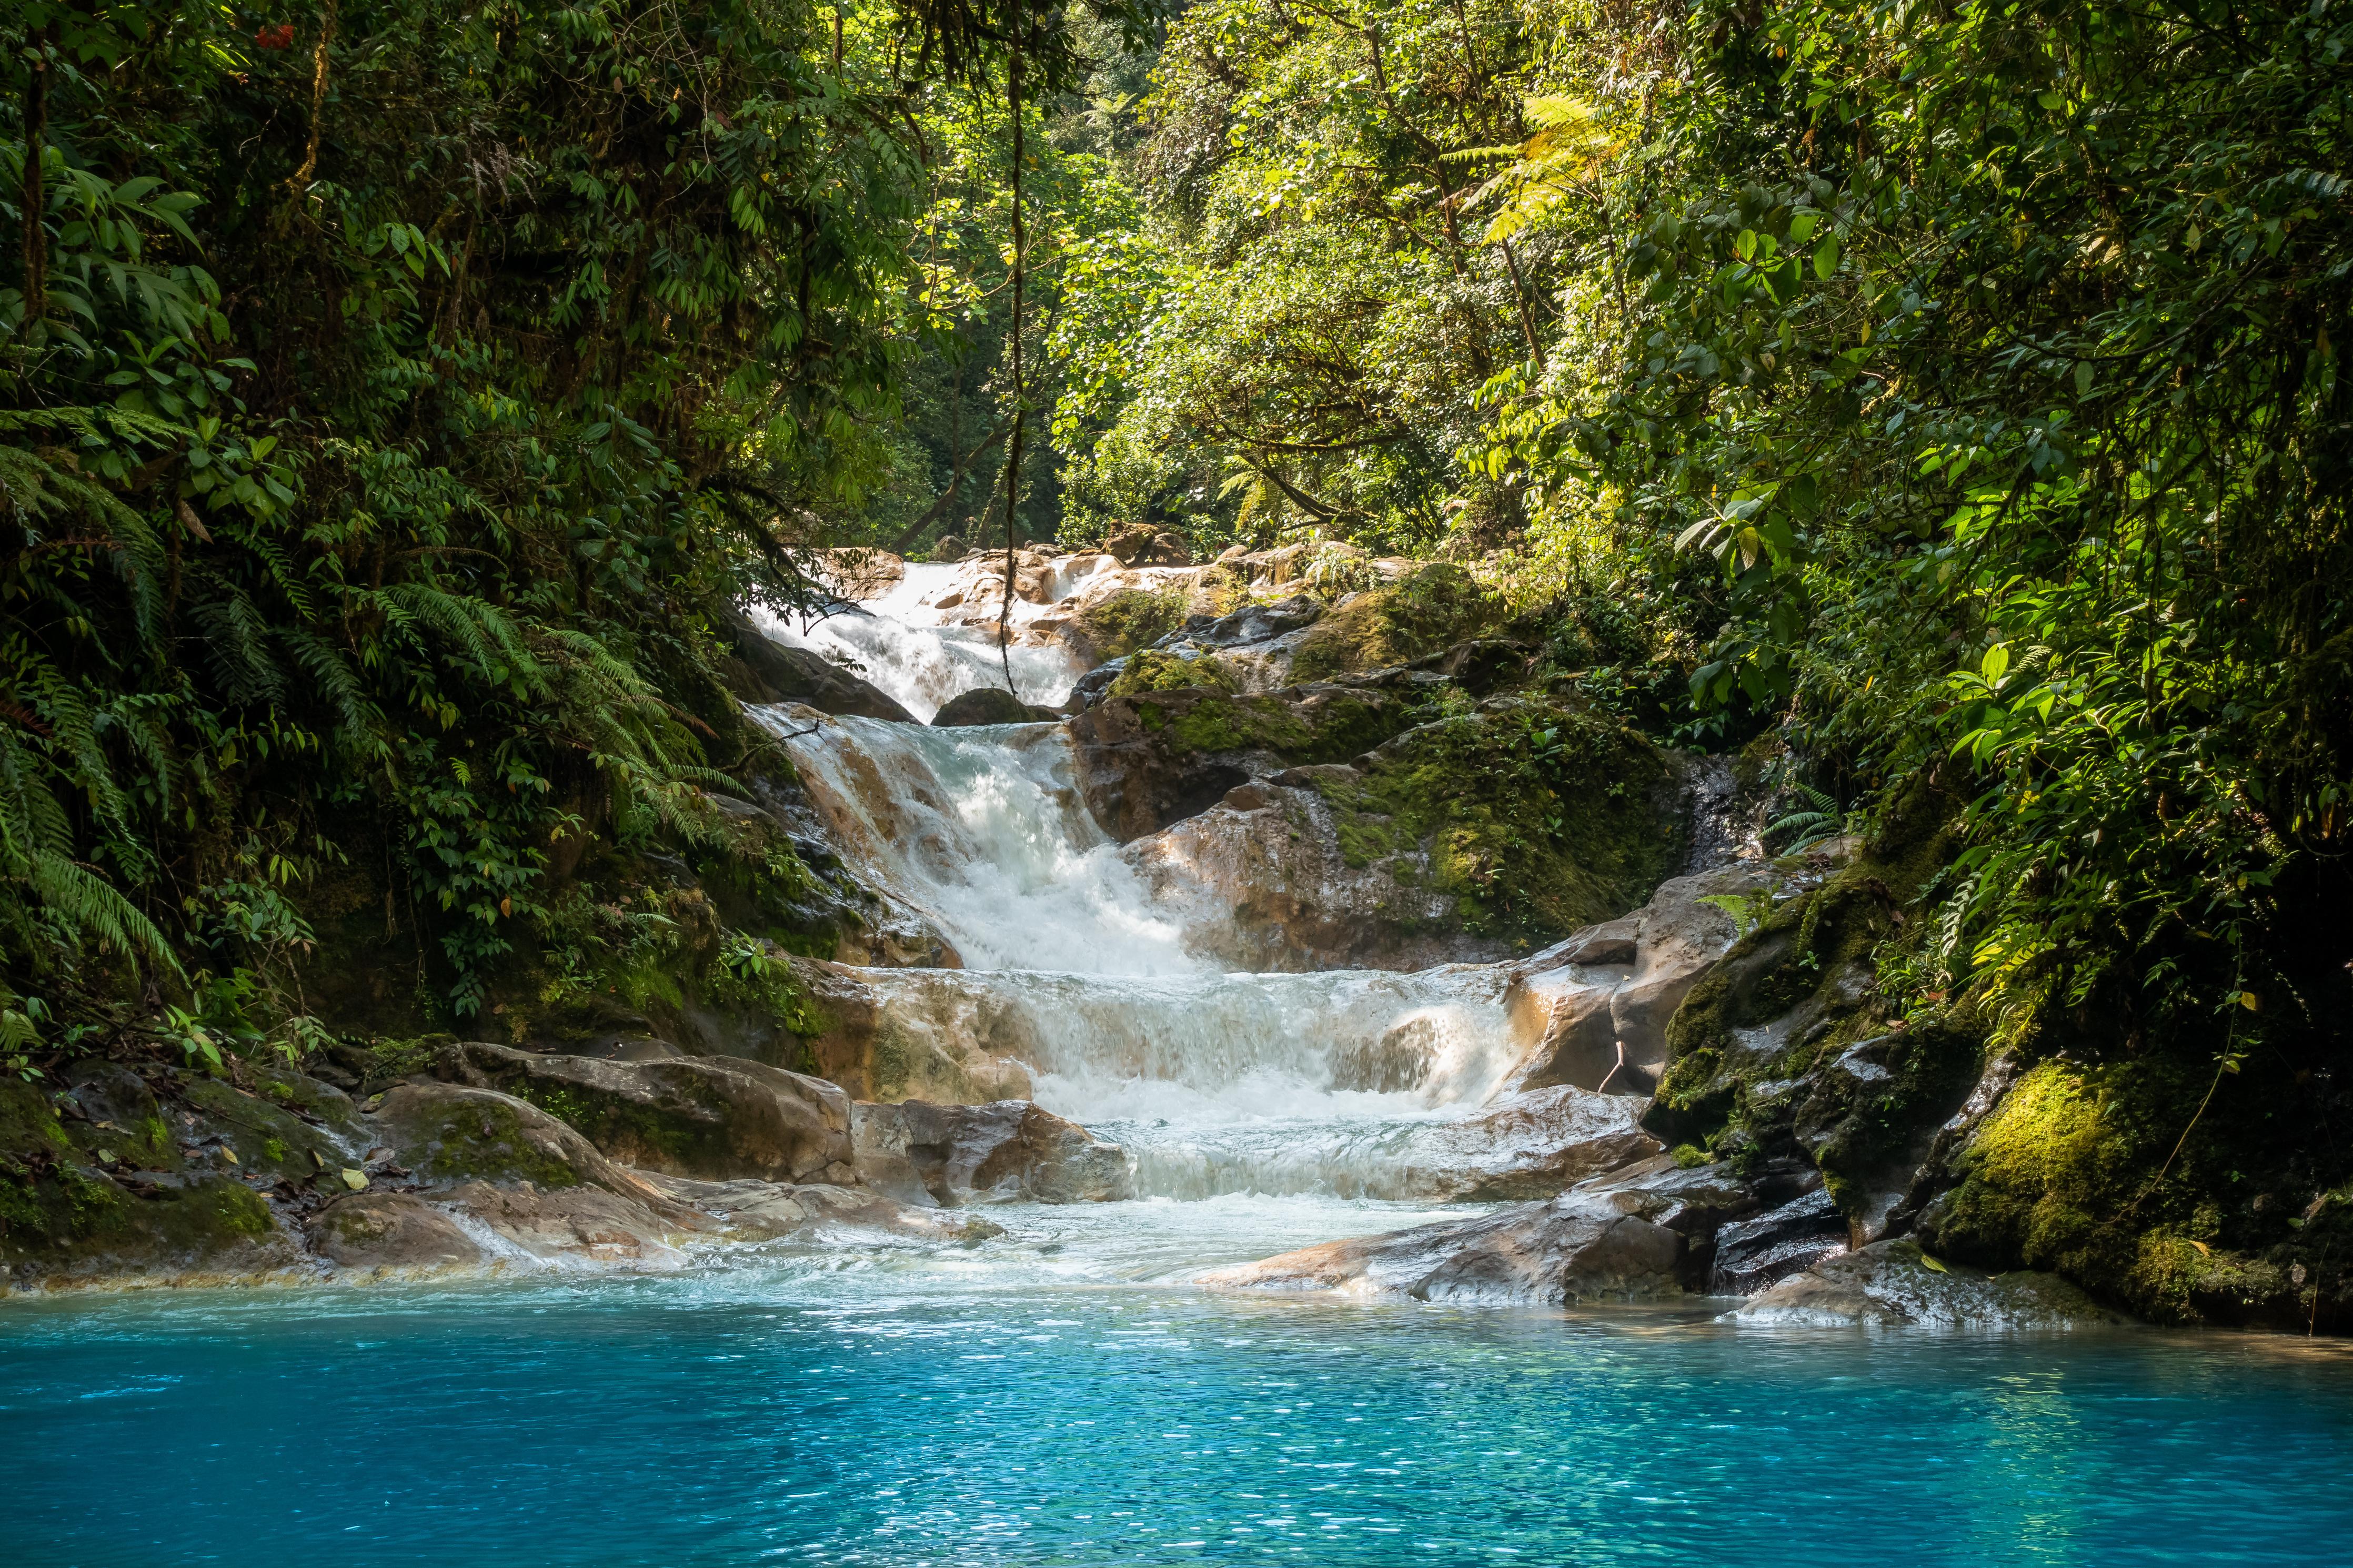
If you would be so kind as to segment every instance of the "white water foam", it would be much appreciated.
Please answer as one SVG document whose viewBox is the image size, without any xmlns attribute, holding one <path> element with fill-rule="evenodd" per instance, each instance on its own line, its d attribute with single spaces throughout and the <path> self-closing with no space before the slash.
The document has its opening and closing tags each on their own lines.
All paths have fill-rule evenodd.
<svg viewBox="0 0 2353 1568">
<path fill-rule="evenodd" d="M 850 669 L 900 702 L 917 721 L 927 722 L 948 700 L 976 688 L 1003 688 L 1008 664 L 1016 693 L 1024 702 L 1052 707 L 1063 701 L 1086 665 L 1066 647 L 1037 633 L 1036 623 L 1050 617 L 1055 606 L 1034 605 L 1017 596 L 1008 621 L 1014 637 L 1000 658 L 996 623 L 1002 585 L 986 574 L 953 565 L 908 563 L 901 579 L 880 596 L 828 615 L 806 618 L 756 608 L 750 612 L 754 624 L 776 641 L 809 649 Z M 1087 575 L 1066 568 L 1052 574 L 1045 590 L 1060 601 L 1082 587 Z M 1110 562 L 1110 557 L 1080 557 L 1086 562 Z"/>
<path fill-rule="evenodd" d="M 1119 1142 L 1136 1156 L 1139 1194 L 1160 1199 L 1229 1201 L 1234 1194 L 1405 1197 L 1388 1179 L 1420 1129 L 1477 1110 L 1494 1092 L 1528 1044 L 1514 1028 L 1499 969 L 1460 965 L 1406 974 L 1370 970 L 1295 974 L 1223 973 L 1186 952 L 1187 921 L 1225 915 L 1158 901 L 1089 814 L 1076 784 L 1076 757 L 1066 726 L 1037 723 L 947 730 L 823 714 L 790 706 L 758 711 L 790 751 L 810 798 L 859 871 L 925 915 L 964 958 L 965 970 L 862 969 L 892 1027 L 949 1059 L 1012 1058 L 1029 1068 L 1038 1102 Z M 914 710 L 952 694 L 995 645 L 963 641 L 969 629 L 939 625 L 941 599 L 973 583 L 970 570 L 915 565 L 859 618 L 836 617 L 811 633 L 861 650 L 869 677 Z M 1022 645 L 1037 697 L 1077 673 L 1061 648 Z M 1059 569 L 1051 593 L 1082 592 L 1092 572 Z M 1069 607 L 1019 604 L 1016 616 L 1027 627 Z"/>
<path fill-rule="evenodd" d="M 753 710 L 786 744 L 813 802 L 860 870 L 929 918 L 972 969 L 1033 969 L 1135 974 L 1198 973 L 1205 967 L 1184 952 L 1180 923 L 1155 907 L 1130 867 L 1087 812 L 1074 783 L 1072 745 L 1063 726 L 1044 723 L 944 729 L 824 714 L 790 706 Z"/>
</svg>

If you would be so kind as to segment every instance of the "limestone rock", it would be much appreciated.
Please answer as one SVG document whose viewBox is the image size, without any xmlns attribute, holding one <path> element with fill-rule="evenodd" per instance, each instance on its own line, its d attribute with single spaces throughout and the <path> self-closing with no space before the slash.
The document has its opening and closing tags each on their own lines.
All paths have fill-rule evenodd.
<svg viewBox="0 0 2353 1568">
<path fill-rule="evenodd" d="M 1105 542 L 1105 551 L 1125 566 L 1152 565 L 1184 566 L 1192 564 L 1192 557 L 1180 534 L 1139 524 L 1114 531 Z"/>
<path fill-rule="evenodd" d="M 838 667 L 810 649 L 786 646 L 768 638 L 747 617 L 731 616 L 736 658 L 759 689 L 751 696 L 766 702 L 795 701 L 830 714 L 857 716 L 913 723 L 913 715 L 892 698 L 849 671 Z M 853 609 L 843 614 L 863 614 Z"/>
<path fill-rule="evenodd" d="M 1054 1204 L 1122 1200 L 1132 1194 L 1132 1166 L 1125 1151 L 1024 1100 L 960 1107 L 910 1100 L 893 1104 L 859 1102 L 855 1108 L 854 1135 L 859 1178 L 868 1185 L 902 1201 L 954 1207 L 975 1202 L 1032 1201 Z"/>
<path fill-rule="evenodd" d="M 2062 1330 L 2122 1323 L 2127 1320 L 2094 1302 L 2079 1289 L 2052 1274 L 2022 1272 L 1991 1276 L 1963 1264 L 1937 1260 L 1936 1268 L 1912 1241 L 1892 1240 L 1874 1243 L 1856 1252 L 1827 1259 L 1757 1295 L 1727 1315 L 1725 1321 L 1751 1326 L 1922 1326 L 1949 1329 Z"/>
<path fill-rule="evenodd" d="M 579 1186 L 546 1190 L 527 1180 L 510 1184 L 467 1181 L 435 1194 L 455 1212 L 478 1224 L 491 1240 L 484 1249 L 491 1262 L 662 1270 L 681 1267 L 687 1259 L 676 1244 L 715 1226 L 707 1216 L 655 1192 L 649 1184 L 638 1183 L 660 1208 L 603 1187 Z"/>
<path fill-rule="evenodd" d="M 1516 981 L 1510 1004 L 1524 1032 L 1535 1031 L 1538 1041 L 1519 1062 L 1504 1087 L 1512 1093 L 1567 1083 L 1591 1089 L 1636 1090 L 1649 1087 L 1618 1048 L 1612 1016 L 1612 999 L 1626 973 L 1625 969 L 1592 970 L 1563 966 Z"/>
<path fill-rule="evenodd" d="M 1647 1201 L 1641 1194 L 1576 1191 L 1544 1201 L 1384 1236 L 1331 1243 L 1200 1276 L 1198 1283 L 1219 1289 L 1335 1292 L 1356 1298 L 1402 1297 L 1425 1300 L 1503 1305 L 1557 1304 L 1671 1296 L 1681 1293 L 1677 1267 L 1684 1242 L 1675 1231 L 1643 1215 Z"/>
<path fill-rule="evenodd" d="M 525 1184 L 552 1194 L 577 1186 L 592 1186 L 646 1206 L 665 1220 L 692 1226 L 693 1214 L 670 1202 L 643 1178 L 607 1157 L 579 1132 L 524 1100 L 490 1089 L 438 1082 L 410 1082 L 389 1090 L 373 1119 L 372 1135 L 389 1145 L 396 1161 L 425 1188 L 438 1189 L 460 1184 Z"/>
<path fill-rule="evenodd" d="M 1758 868 L 1736 867 L 1672 879 L 1661 885 L 1641 912 L 1633 972 L 1612 995 L 1611 1018 L 1614 1038 L 1624 1041 L 1628 1061 L 1649 1068 L 1666 1059 L 1666 1024 L 1695 984 L 1740 939 L 1740 927 L 1728 910 L 1704 900 L 1713 897 L 1745 897 L 1772 886 L 1770 876 Z"/>
<path fill-rule="evenodd" d="M 390 1191 L 356 1193 L 333 1201 L 305 1222 L 303 1231 L 310 1247 L 322 1258 L 343 1268 L 390 1275 L 445 1272 L 479 1268 L 490 1259 L 485 1248 L 442 1209 L 414 1194 Z"/>
</svg>

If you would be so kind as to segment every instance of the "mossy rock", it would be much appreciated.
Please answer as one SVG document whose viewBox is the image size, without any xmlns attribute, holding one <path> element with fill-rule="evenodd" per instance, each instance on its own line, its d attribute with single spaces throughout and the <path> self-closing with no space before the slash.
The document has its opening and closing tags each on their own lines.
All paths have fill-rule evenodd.
<svg viewBox="0 0 2353 1568">
<path fill-rule="evenodd" d="M 1667 762 L 1652 744 L 1633 731 L 1588 713 L 1528 702 L 1422 725 L 1388 742 L 1354 772 L 1312 774 L 1313 784 L 1333 809 L 1346 863 L 1358 868 L 1399 856 L 1425 856 L 1430 885 L 1458 899 L 1464 930 L 1523 943 L 1537 944 L 1639 908 L 1682 856 L 1683 830 Z"/>
<path fill-rule="evenodd" d="M 1073 619 L 1072 634 L 1092 663 L 1099 663 L 1137 653 L 1179 627 L 1186 617 L 1186 596 L 1175 591 L 1126 587 L 1085 605 Z"/>
<path fill-rule="evenodd" d="M 529 1102 L 582 1134 L 604 1154 L 630 1166 L 699 1178 L 806 1182 L 849 1179 L 849 1100 L 839 1088 L 820 1079 L 744 1058 L 682 1057 L 638 1062 L 543 1055 L 479 1042 L 453 1046 L 437 1060 L 436 1071 L 444 1078 L 497 1089 Z"/>
<path fill-rule="evenodd" d="M 495 1183 L 527 1181 L 543 1189 L 558 1190 L 592 1182 L 607 1163 L 585 1137 L 551 1115 L 516 1099 L 490 1090 L 443 1084 L 404 1084 L 386 1094 L 378 1113 L 380 1128 L 402 1163 L 428 1183 L 448 1184 L 476 1180 Z"/>
<path fill-rule="evenodd" d="M 1303 682 L 1402 665 L 1476 637 L 1500 624 L 1506 615 L 1502 602 L 1459 565 L 1440 563 L 1423 566 L 1395 582 L 1352 595 L 1323 617 L 1302 638 L 1293 657 L 1292 678 Z"/>
<path fill-rule="evenodd" d="M 1106 696 L 1116 698 L 1200 688 L 1229 694 L 1238 691 L 1240 682 L 1226 663 L 1211 654 L 1185 655 L 1148 648 L 1134 653 L 1107 689 Z"/>
<path fill-rule="evenodd" d="M 304 1179 L 322 1170 L 348 1164 L 348 1154 L 334 1137 L 260 1094 L 245 1091 L 221 1079 L 197 1076 L 179 1087 L 178 1097 L 201 1118 L 202 1136 L 216 1136 L 236 1153 L 237 1165 L 247 1172 Z M 297 1075 L 281 1072 L 270 1079 L 265 1070 L 265 1081 L 275 1083 L 289 1099 L 307 1098 L 290 1083 Z M 314 1083 L 307 1099 L 343 1098 L 339 1092 Z M 356 1129 L 355 1112 L 346 1120 Z"/>
</svg>

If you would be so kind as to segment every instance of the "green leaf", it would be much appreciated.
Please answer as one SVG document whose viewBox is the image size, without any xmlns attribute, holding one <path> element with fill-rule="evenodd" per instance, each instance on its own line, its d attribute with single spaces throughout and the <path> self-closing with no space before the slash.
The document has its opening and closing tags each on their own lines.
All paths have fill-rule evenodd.
<svg viewBox="0 0 2353 1568">
<path fill-rule="evenodd" d="M 1736 237 L 1734 245 L 1736 255 L 1744 262 L 1753 259 L 1757 251 L 1757 237 L 1753 230 L 1742 229 Z"/>
<path fill-rule="evenodd" d="M 1981 658 L 1980 675 L 1990 685 L 1999 685 L 2010 665 L 2010 655 L 2006 646 L 1997 644 L 1988 648 Z"/>
<path fill-rule="evenodd" d="M 1818 279 L 1827 281 L 1836 274 L 1841 259 L 1841 247 L 1835 236 L 1825 237 L 1814 251 L 1812 259 L 1814 270 Z"/>
</svg>

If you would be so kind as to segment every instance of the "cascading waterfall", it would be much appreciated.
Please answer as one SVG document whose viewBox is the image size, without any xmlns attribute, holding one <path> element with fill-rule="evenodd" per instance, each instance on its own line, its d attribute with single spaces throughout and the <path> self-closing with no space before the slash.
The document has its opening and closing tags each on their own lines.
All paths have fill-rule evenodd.
<svg viewBox="0 0 2353 1568">
<path fill-rule="evenodd" d="M 862 969 L 897 1029 L 959 1058 L 971 1050 L 1023 1064 L 1039 1103 L 1119 1142 L 1136 1156 L 1139 1194 L 1180 1200 L 1245 1192 L 1403 1198 L 1389 1175 L 1424 1128 L 1475 1110 L 1493 1093 L 1527 1042 L 1516 1038 L 1495 969 L 1459 965 L 1418 973 L 1226 973 L 1191 952 L 1187 935 L 1212 912 L 1155 905 L 1122 849 L 1091 818 L 1075 784 L 1075 752 L 1063 725 L 1042 723 L 945 729 L 825 715 L 789 704 L 758 715 L 785 742 L 816 805 L 860 870 L 928 919 L 962 957 L 964 969 Z M 985 677 L 974 663 L 973 629 L 925 621 L 957 580 L 954 569 L 909 565 L 905 578 L 862 608 L 870 614 L 819 622 L 818 633 L 860 648 L 867 675 L 913 710 L 997 677 L 992 635 Z M 1026 699 L 1055 700 L 1077 672 L 1059 647 L 1020 647 Z M 1048 618 L 1026 604 L 1027 625 Z"/>
</svg>

